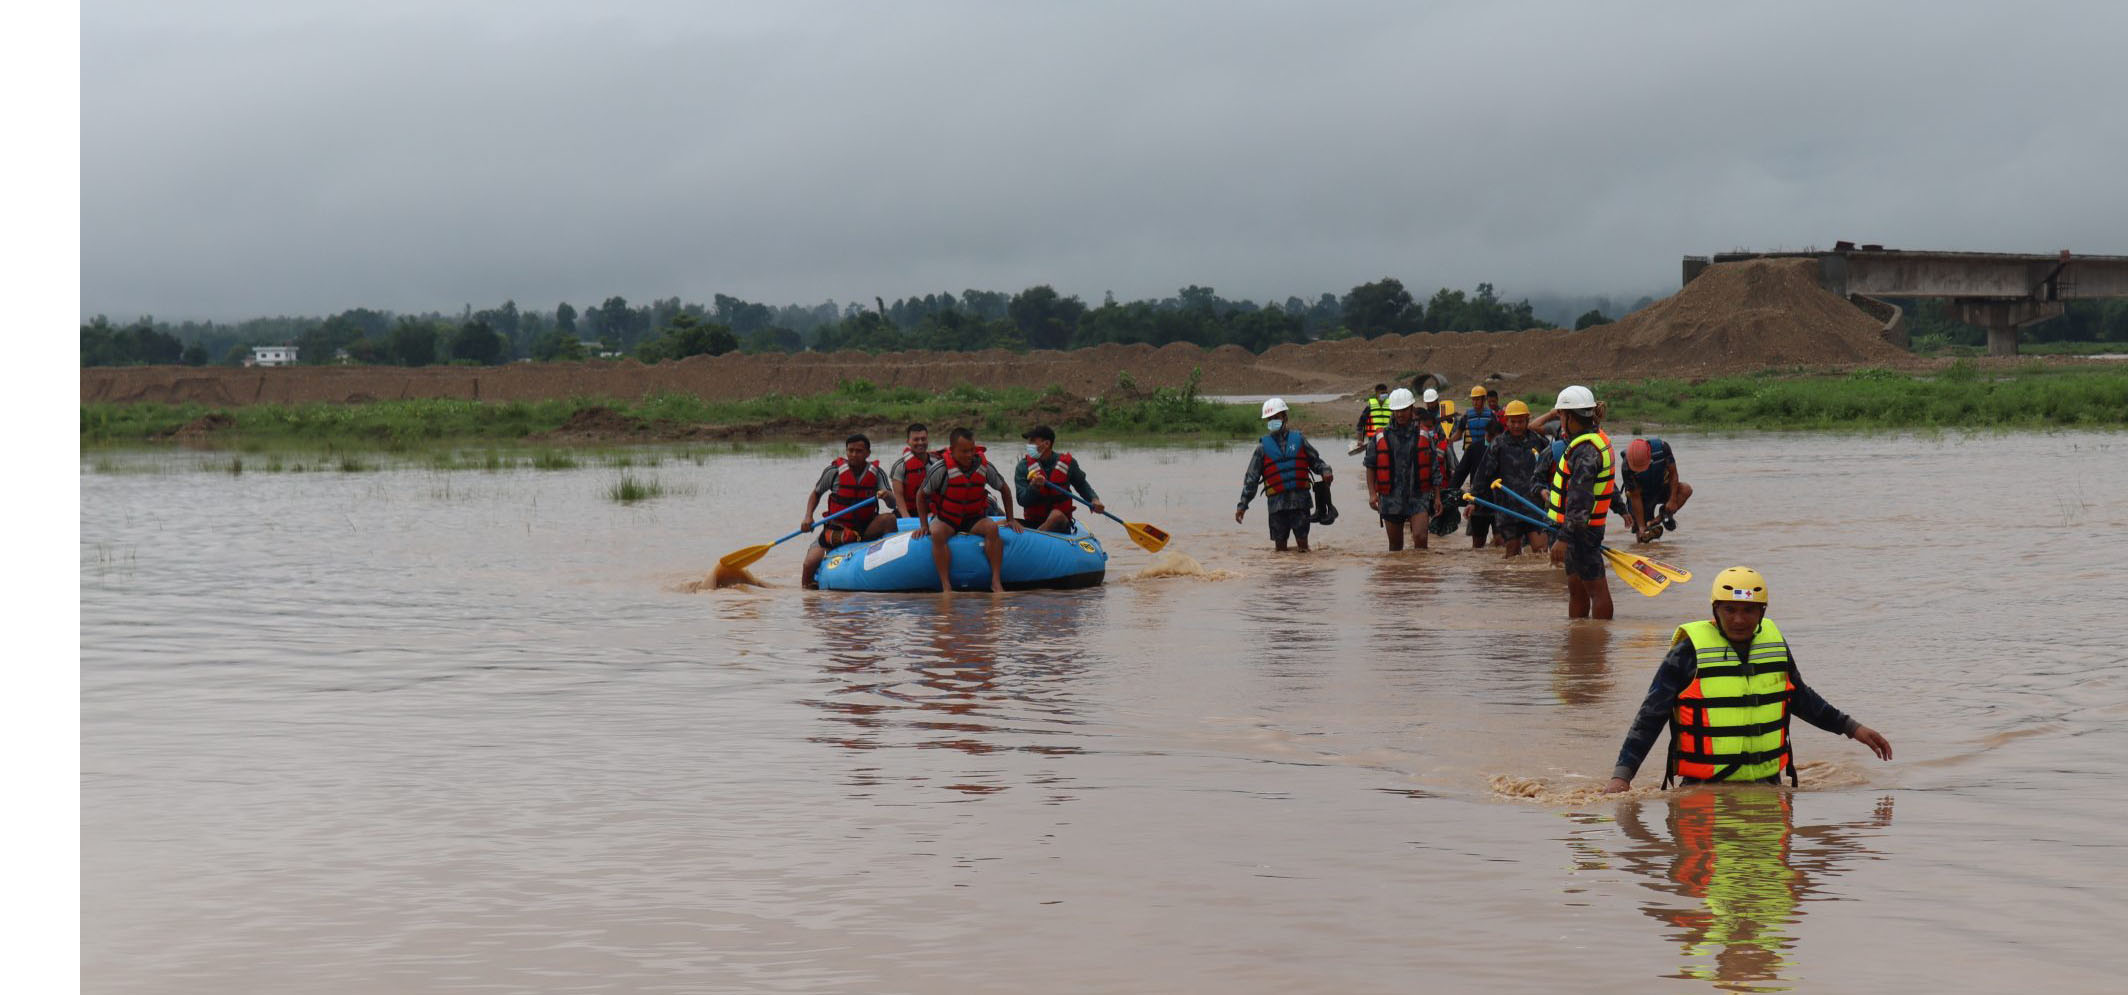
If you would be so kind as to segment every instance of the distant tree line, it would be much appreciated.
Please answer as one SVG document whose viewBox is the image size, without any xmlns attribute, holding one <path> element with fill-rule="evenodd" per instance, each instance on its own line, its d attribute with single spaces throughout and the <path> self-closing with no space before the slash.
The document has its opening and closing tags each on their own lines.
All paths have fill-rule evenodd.
<svg viewBox="0 0 2128 995">
<path fill-rule="evenodd" d="M 101 315 L 81 327 L 83 366 L 170 363 L 239 365 L 260 345 L 294 344 L 302 364 L 473 365 L 626 356 L 654 362 L 702 354 L 856 350 L 1070 349 L 1108 343 L 1234 345 L 1257 353 L 1280 344 L 1411 332 L 1516 330 L 1554 325 L 1536 316 L 1529 300 L 1503 301 L 1488 282 L 1469 292 L 1441 288 L 1423 303 L 1392 277 L 1333 294 L 1265 303 L 1223 298 L 1210 287 L 1186 286 L 1170 298 L 1118 302 L 1111 293 L 1095 306 L 1043 284 L 1014 294 L 974 289 L 862 303 L 772 306 L 717 294 L 706 304 L 671 297 L 636 306 L 618 295 L 582 310 L 564 301 L 550 311 L 521 308 L 514 300 L 492 308 L 407 315 L 359 307 L 326 317 L 270 317 L 230 323 L 188 321 L 174 324 L 147 317 L 120 327 Z"/>
</svg>

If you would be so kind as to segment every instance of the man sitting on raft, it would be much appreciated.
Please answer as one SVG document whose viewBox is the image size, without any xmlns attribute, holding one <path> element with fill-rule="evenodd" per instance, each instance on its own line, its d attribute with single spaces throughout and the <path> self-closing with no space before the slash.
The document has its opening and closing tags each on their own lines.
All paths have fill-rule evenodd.
<svg viewBox="0 0 2128 995">
<path fill-rule="evenodd" d="M 932 539 L 932 553 L 942 592 L 951 593 L 949 541 L 957 534 L 966 533 L 982 537 L 991 573 L 991 591 L 1004 592 L 1001 576 L 1003 545 L 997 522 L 987 517 L 987 490 L 994 489 L 1001 495 L 1006 526 L 1018 533 L 1025 529 L 1013 515 L 1013 497 L 1003 478 L 975 443 L 971 430 L 959 426 L 950 432 L 948 453 L 930 466 L 918 496 L 917 517 Z"/>
<path fill-rule="evenodd" d="M 832 515 L 872 497 L 879 502 L 824 523 L 816 542 L 808 549 L 803 562 L 801 584 L 805 589 L 817 589 L 816 572 L 826 550 L 851 543 L 874 539 L 891 532 L 896 521 L 894 498 L 885 485 L 885 477 L 878 464 L 870 459 L 870 444 L 867 435 L 855 434 L 846 439 L 846 455 L 834 460 L 820 475 L 807 500 L 801 531 L 812 531 L 815 512 L 824 494 L 827 498 L 827 514 Z"/>
<path fill-rule="evenodd" d="M 1048 425 L 1036 425 L 1022 436 L 1027 441 L 1026 453 L 1017 466 L 1013 476 L 1016 494 L 1024 512 L 1020 519 L 1024 525 L 1048 532 L 1068 532 L 1072 530 L 1074 513 L 1073 490 L 1097 513 L 1105 512 L 1105 507 L 1091 487 L 1081 467 L 1070 454 L 1054 452 L 1055 433 Z"/>
</svg>

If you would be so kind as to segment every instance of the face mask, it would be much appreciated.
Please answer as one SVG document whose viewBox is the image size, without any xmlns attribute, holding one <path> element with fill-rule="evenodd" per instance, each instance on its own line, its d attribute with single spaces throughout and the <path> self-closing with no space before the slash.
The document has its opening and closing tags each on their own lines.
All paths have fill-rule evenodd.
<svg viewBox="0 0 2128 995">
<path fill-rule="evenodd" d="M 1281 419 L 1273 418 L 1267 421 L 1267 427 L 1269 432 L 1274 433 L 1280 431 L 1285 422 Z"/>
<path fill-rule="evenodd" d="M 1038 458 L 1040 453 L 1037 445 L 1029 444 L 1024 447 L 1027 456 L 1031 458 Z"/>
<path fill-rule="evenodd" d="M 1378 400 L 1386 404 L 1388 400 L 1388 396 L 1385 392 L 1385 394 L 1378 394 Z"/>
</svg>

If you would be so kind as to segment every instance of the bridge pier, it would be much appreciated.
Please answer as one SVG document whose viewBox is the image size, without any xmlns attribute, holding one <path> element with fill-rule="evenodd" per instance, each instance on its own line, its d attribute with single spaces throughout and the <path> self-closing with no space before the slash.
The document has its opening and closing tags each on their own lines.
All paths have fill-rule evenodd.
<svg viewBox="0 0 2128 995">
<path fill-rule="evenodd" d="M 1951 301 L 1954 318 L 1964 323 L 1981 326 L 1987 330 L 1987 348 L 1989 356 L 2012 356 L 2018 353 L 2018 336 L 2020 328 L 2062 315 L 2064 302 L 2027 299 L 1972 298 L 1956 298 Z"/>
</svg>

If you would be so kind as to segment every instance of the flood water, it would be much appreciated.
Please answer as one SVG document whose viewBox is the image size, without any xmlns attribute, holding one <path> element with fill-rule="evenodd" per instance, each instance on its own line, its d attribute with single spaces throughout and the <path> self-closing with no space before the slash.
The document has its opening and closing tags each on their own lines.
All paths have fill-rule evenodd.
<svg viewBox="0 0 2128 995">
<path fill-rule="evenodd" d="M 168 472 L 81 475 L 82 981 L 94 992 L 1345 992 L 1411 990 L 2117 990 L 2127 960 L 2114 935 L 2128 916 L 2127 436 L 2079 434 L 1867 438 L 1668 435 L 1697 494 L 1655 552 L 1698 578 L 1653 600 L 1613 583 L 1616 621 L 1567 623 L 1559 573 L 1454 540 L 1390 555 L 1357 490 L 1355 460 L 1336 454 L 1344 516 L 1307 556 L 1270 553 L 1262 504 L 1231 522 L 1247 448 L 1077 447 L 1113 511 L 1167 528 L 1205 573 L 1139 577 L 1152 559 L 1103 519 L 1110 583 L 1094 590 L 997 596 L 806 593 L 795 588 L 800 542 L 779 546 L 755 571 L 773 587 L 686 592 L 724 553 L 795 529 L 806 488 L 828 456 L 720 454 L 632 469 L 669 493 L 630 507 L 606 499 L 617 469 L 280 473 L 199 471 L 197 454 L 129 457 Z M 1807 682 L 1894 742 L 1895 762 L 1797 722 L 1802 791 L 1659 792 L 1661 745 L 1625 800 L 1593 798 L 1676 624 L 1704 616 L 1706 583 L 1733 562 L 1760 567 Z"/>
</svg>

